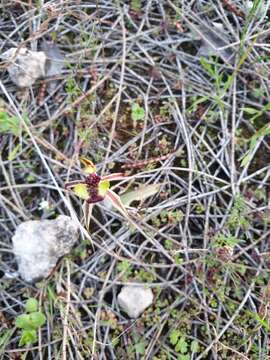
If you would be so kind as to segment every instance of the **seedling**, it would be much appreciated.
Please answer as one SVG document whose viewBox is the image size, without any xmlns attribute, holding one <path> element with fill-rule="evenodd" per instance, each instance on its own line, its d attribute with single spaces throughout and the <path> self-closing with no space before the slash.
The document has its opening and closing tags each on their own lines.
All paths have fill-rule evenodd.
<svg viewBox="0 0 270 360">
<path fill-rule="evenodd" d="M 130 5 L 130 9 L 135 12 L 139 12 L 141 9 L 141 0 L 131 0 Z"/>
<path fill-rule="evenodd" d="M 44 314 L 38 310 L 38 304 L 37 300 L 33 298 L 29 298 L 25 305 L 25 312 L 17 317 L 15 323 L 16 327 L 22 329 L 19 346 L 29 345 L 35 343 L 37 340 L 37 332 L 38 328 L 42 326 L 46 322 L 46 318 Z"/>
<path fill-rule="evenodd" d="M 134 103 L 133 105 L 132 103 L 131 112 L 131 116 L 133 121 L 135 122 L 141 120 L 143 120 L 145 116 L 145 112 L 143 108 L 141 107 L 136 103 Z"/>
<path fill-rule="evenodd" d="M 126 281 L 128 280 L 129 276 L 131 276 L 132 272 L 132 269 L 128 260 L 123 260 L 117 264 L 117 271 L 121 274 L 121 278 Z"/>
<path fill-rule="evenodd" d="M 173 345 L 175 350 L 178 354 L 178 355 L 177 359 L 182 360 L 186 360 L 190 359 L 190 357 L 188 353 L 190 351 L 193 353 L 197 353 L 199 350 L 199 346 L 198 342 L 195 340 L 193 340 L 190 345 L 186 340 L 185 334 L 184 336 L 181 331 L 177 329 L 173 329 L 175 330 L 172 330 L 169 336 L 169 340 L 171 344 L 172 345 Z"/>
<path fill-rule="evenodd" d="M 12 134 L 16 136 L 18 136 L 20 131 L 20 122 L 18 118 L 14 116 L 10 117 L 5 111 L 0 111 L 0 133 L 7 134 Z"/>
<path fill-rule="evenodd" d="M 227 225 L 229 229 L 233 230 L 237 228 L 238 226 L 245 230 L 247 230 L 249 226 L 249 220 L 246 214 L 247 210 L 246 205 L 244 199 L 241 195 L 237 195 L 235 198 L 234 203 L 232 208 L 226 225 Z"/>
</svg>

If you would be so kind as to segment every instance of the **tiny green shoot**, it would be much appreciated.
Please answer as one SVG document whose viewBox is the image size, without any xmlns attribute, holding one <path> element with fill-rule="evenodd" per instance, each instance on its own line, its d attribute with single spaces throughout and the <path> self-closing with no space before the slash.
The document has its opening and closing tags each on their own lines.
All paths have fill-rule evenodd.
<svg viewBox="0 0 270 360">
<path fill-rule="evenodd" d="M 25 313 L 24 313 L 16 317 L 15 323 L 16 327 L 22 329 L 19 344 L 19 346 L 29 345 L 35 343 L 37 340 L 37 331 L 40 327 L 44 325 L 46 321 L 46 317 L 42 312 L 38 311 L 38 304 L 37 300 L 33 298 L 29 298 L 25 305 Z"/>
<path fill-rule="evenodd" d="M 132 119 L 134 122 L 138 121 L 143 120 L 145 116 L 145 112 L 143 108 L 138 104 L 137 103 L 133 103 L 131 109 L 131 115 Z"/>
</svg>

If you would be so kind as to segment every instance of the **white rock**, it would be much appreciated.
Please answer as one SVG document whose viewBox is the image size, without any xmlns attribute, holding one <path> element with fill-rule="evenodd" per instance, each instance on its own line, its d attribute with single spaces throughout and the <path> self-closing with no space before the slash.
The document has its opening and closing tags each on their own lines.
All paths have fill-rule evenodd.
<svg viewBox="0 0 270 360">
<path fill-rule="evenodd" d="M 119 306 L 127 313 L 130 318 L 137 318 L 146 308 L 152 304 L 153 300 L 153 294 L 150 288 L 148 288 L 142 285 L 138 285 L 134 286 L 124 286 L 121 290 L 117 297 Z"/>
<path fill-rule="evenodd" d="M 29 50 L 24 47 L 18 49 L 16 48 L 11 48 L 1 55 L 1 59 L 2 58 L 10 63 L 7 68 L 11 79 L 18 87 L 29 87 L 39 78 L 45 76 L 45 70 L 46 56 L 43 51 L 38 52 Z"/>
<path fill-rule="evenodd" d="M 68 216 L 61 215 L 55 220 L 41 220 L 27 221 L 19 225 L 12 239 L 13 243 L 13 249 L 18 265 L 18 270 L 21 276 L 25 281 L 32 282 L 45 278 L 49 275 L 55 266 L 59 258 L 68 253 L 78 238 L 78 225 Z"/>
</svg>

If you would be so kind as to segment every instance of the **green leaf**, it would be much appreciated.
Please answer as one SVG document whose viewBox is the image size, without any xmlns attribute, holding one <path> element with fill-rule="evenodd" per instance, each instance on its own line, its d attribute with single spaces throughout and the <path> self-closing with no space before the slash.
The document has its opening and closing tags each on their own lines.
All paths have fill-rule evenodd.
<svg viewBox="0 0 270 360">
<path fill-rule="evenodd" d="M 38 309 L 38 301 L 34 298 L 29 298 L 27 301 L 25 306 L 26 312 L 31 312 L 29 313 L 36 312 Z"/>
<path fill-rule="evenodd" d="M 244 157 L 241 162 L 240 166 L 242 167 L 246 165 L 248 165 L 246 164 L 250 161 L 251 155 L 251 154 L 249 151 Z"/>
<path fill-rule="evenodd" d="M 118 265 L 117 263 L 117 268 L 118 272 L 122 273 L 123 274 L 127 277 L 132 273 L 132 269 L 129 262 L 127 261 L 129 260 L 125 260 L 121 261 Z"/>
<path fill-rule="evenodd" d="M 36 342 L 37 341 L 37 337 L 36 330 L 23 330 L 22 333 L 19 344 L 19 346 L 22 346 L 32 344 Z"/>
<path fill-rule="evenodd" d="M 267 126 L 266 126 L 262 128 L 258 131 L 259 136 L 266 136 L 270 134 L 270 128 L 268 124 Z"/>
<path fill-rule="evenodd" d="M 99 182 L 98 187 L 98 194 L 103 197 L 105 196 L 110 187 L 110 184 L 108 180 L 103 180 Z"/>
<path fill-rule="evenodd" d="M 270 327 L 268 323 L 257 314 L 255 313 L 253 313 L 249 311 L 246 312 L 257 321 L 258 321 L 259 324 L 264 327 L 267 332 L 270 333 Z"/>
<path fill-rule="evenodd" d="M 127 192 L 120 196 L 120 198 L 124 206 L 130 206 L 130 204 L 134 201 L 142 201 L 155 194 L 158 192 L 162 184 L 154 184 L 150 185 L 142 186 L 137 190 Z"/>
<path fill-rule="evenodd" d="M 138 343 L 134 346 L 137 353 L 141 355 L 144 355 L 145 351 L 145 343 L 146 342 L 142 341 Z"/>
<path fill-rule="evenodd" d="M 178 341 L 175 347 L 175 351 L 178 352 L 182 353 L 180 354 L 185 354 L 188 350 L 188 343 L 185 341 L 185 337 L 182 336 Z"/>
<path fill-rule="evenodd" d="M 131 0 L 130 5 L 131 10 L 135 12 L 139 12 L 141 9 L 141 0 Z"/>
<path fill-rule="evenodd" d="M 205 58 L 200 58 L 200 63 L 204 70 L 206 70 L 210 76 L 214 78 L 216 77 L 216 73 L 215 73 L 214 69 L 211 64 L 207 62 Z"/>
<path fill-rule="evenodd" d="M 228 76 L 228 77 L 224 85 L 223 92 L 224 90 L 224 93 L 228 90 L 232 82 L 233 78 L 233 76 L 232 75 Z"/>
<path fill-rule="evenodd" d="M 43 325 L 46 321 L 46 318 L 44 314 L 40 312 L 33 312 L 29 314 L 23 314 L 19 315 L 16 319 L 15 324 L 18 328 L 21 328 L 25 330 L 31 330 L 36 329 Z"/>
<path fill-rule="evenodd" d="M 174 329 L 170 334 L 170 342 L 172 345 L 176 345 L 178 341 L 178 340 L 181 335 L 180 331 L 176 329 Z"/>
<path fill-rule="evenodd" d="M 259 111 L 256 109 L 248 107 L 244 107 L 246 108 L 242 108 L 243 111 L 249 114 L 253 115 L 258 113 Z"/>
<path fill-rule="evenodd" d="M 270 108 L 270 102 L 268 102 L 264 107 L 264 109 L 269 110 Z"/>
<path fill-rule="evenodd" d="M 37 328 L 42 326 L 46 322 L 46 318 L 44 314 L 40 312 L 34 312 L 30 314 L 29 315 L 29 324 L 30 324 L 32 328 Z"/>
<path fill-rule="evenodd" d="M 18 144 L 9 152 L 8 157 L 8 161 L 13 161 L 21 147 L 21 144 L 20 143 Z"/>
<path fill-rule="evenodd" d="M 131 109 L 131 116 L 133 121 L 143 120 L 145 116 L 145 112 L 143 108 L 138 105 L 137 103 L 133 103 Z"/>
<path fill-rule="evenodd" d="M 197 340 L 193 340 L 191 343 L 190 348 L 193 353 L 198 353 L 199 351 L 199 344 Z"/>
<path fill-rule="evenodd" d="M 20 135 L 19 134 L 20 128 L 20 120 L 16 117 L 11 117 L 4 111 L 0 111 L 0 133 L 12 134 L 16 136 Z"/>
<path fill-rule="evenodd" d="M 89 197 L 88 188 L 87 190 L 87 185 L 80 183 L 81 184 L 77 184 L 73 186 L 71 190 L 75 193 L 75 195 L 82 199 L 87 200 Z"/>
<path fill-rule="evenodd" d="M 253 147 L 255 147 L 258 140 L 258 138 L 255 133 L 250 139 L 249 149 L 251 150 L 255 148 Z"/>
<path fill-rule="evenodd" d="M 29 315 L 27 314 L 22 314 L 18 316 L 17 317 L 15 321 L 15 323 L 16 327 L 24 329 L 31 329 L 31 326 L 29 324 Z"/>
</svg>

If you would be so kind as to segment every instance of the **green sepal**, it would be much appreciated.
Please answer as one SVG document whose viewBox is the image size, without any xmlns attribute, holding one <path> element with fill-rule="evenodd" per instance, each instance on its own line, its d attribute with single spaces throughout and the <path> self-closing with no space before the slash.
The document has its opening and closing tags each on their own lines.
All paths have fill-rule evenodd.
<svg viewBox="0 0 270 360">
<path fill-rule="evenodd" d="M 103 197 L 105 196 L 110 187 L 110 184 L 108 180 L 101 180 L 98 185 L 98 194 Z"/>
<path fill-rule="evenodd" d="M 78 184 L 77 184 L 72 187 L 72 191 L 73 191 L 75 195 L 82 199 L 87 200 L 89 197 L 88 189 L 86 184 L 80 183 Z"/>
</svg>

